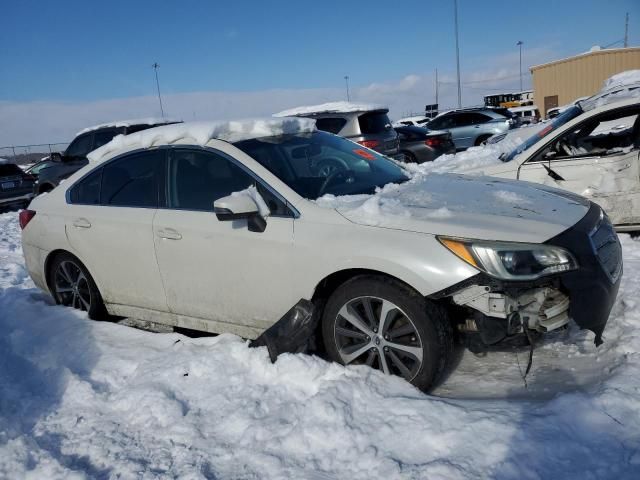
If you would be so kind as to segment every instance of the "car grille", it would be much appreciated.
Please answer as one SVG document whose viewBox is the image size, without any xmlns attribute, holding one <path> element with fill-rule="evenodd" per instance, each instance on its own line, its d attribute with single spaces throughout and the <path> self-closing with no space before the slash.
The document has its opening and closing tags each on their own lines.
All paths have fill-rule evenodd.
<svg viewBox="0 0 640 480">
<path fill-rule="evenodd" d="M 591 242 L 597 257 L 603 268 L 612 282 L 616 282 L 621 274 L 622 268 L 622 252 L 620 243 L 613 227 L 605 215 L 590 235 Z"/>
</svg>

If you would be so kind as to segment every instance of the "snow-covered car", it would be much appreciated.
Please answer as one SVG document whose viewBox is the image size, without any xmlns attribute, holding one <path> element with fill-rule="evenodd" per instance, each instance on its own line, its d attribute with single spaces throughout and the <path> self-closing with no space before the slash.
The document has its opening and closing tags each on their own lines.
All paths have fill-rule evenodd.
<svg viewBox="0 0 640 480">
<path fill-rule="evenodd" d="M 349 102 L 331 102 L 319 105 L 297 107 L 274 114 L 274 117 L 298 117 L 316 119 L 317 129 L 339 135 L 402 162 L 404 157 L 400 151 L 399 138 L 392 126 L 388 114 L 388 108 L 384 106 Z M 341 168 L 339 164 L 333 164 L 331 168 L 327 167 L 326 172 L 331 173 L 337 168 Z"/>
<path fill-rule="evenodd" d="M 414 116 L 401 118 L 393 123 L 393 127 L 410 126 L 415 126 L 422 127 L 434 117 L 430 117 L 423 115 L 417 115 L 419 116 Z"/>
<path fill-rule="evenodd" d="M 530 181 L 568 190 L 590 199 L 603 207 L 618 231 L 640 231 L 640 99 L 634 98 L 625 100 L 607 104 L 584 111 L 582 103 L 569 107 L 516 148 L 501 157 L 502 162 L 492 166 L 479 168 L 478 172 L 487 175 Z"/>
<path fill-rule="evenodd" d="M 451 356 L 454 331 L 475 352 L 503 343 L 534 342 L 538 336 L 569 324 L 571 318 L 582 328 L 592 330 L 599 345 L 620 282 L 622 267 L 620 242 L 599 206 L 571 193 L 545 186 L 486 177 L 410 173 L 389 159 L 338 136 L 317 130 L 313 119 L 285 118 L 250 121 L 170 125 L 119 137 L 88 155 L 90 162 L 58 188 L 38 198 L 20 214 L 23 250 L 28 270 L 35 284 L 51 294 L 57 303 L 86 311 L 92 319 L 111 314 L 217 333 L 233 333 L 269 346 L 269 352 L 297 351 L 315 334 L 331 360 L 345 364 L 364 364 L 401 377 L 427 391 L 442 374 Z M 325 177 L 319 167 L 326 158 L 338 159 L 349 167 Z"/>
<path fill-rule="evenodd" d="M 123 120 L 106 123 L 85 128 L 78 133 L 63 153 L 56 152 L 32 166 L 28 172 L 36 177 L 36 182 L 34 188 L 34 195 L 49 192 L 65 179 L 88 163 L 86 156 L 90 151 L 94 150 L 107 143 L 117 135 L 126 135 L 156 126 L 172 124 L 179 121 L 151 118 L 144 119 Z"/>
</svg>

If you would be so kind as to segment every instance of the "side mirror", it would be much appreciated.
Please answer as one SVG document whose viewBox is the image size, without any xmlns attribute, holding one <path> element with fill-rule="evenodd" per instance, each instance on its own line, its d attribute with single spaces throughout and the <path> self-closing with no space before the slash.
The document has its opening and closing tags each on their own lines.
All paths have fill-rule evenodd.
<svg viewBox="0 0 640 480">
<path fill-rule="evenodd" d="M 219 199 L 214 202 L 214 212 L 219 221 L 229 221 L 243 219 L 247 219 L 247 224 L 249 231 L 256 232 L 263 232 L 266 228 L 266 220 L 260 215 L 257 203 L 249 195 L 230 195 Z"/>
<path fill-rule="evenodd" d="M 50 154 L 50 158 L 52 161 L 61 162 L 63 161 L 63 157 L 62 153 L 58 152 L 53 152 Z"/>
</svg>

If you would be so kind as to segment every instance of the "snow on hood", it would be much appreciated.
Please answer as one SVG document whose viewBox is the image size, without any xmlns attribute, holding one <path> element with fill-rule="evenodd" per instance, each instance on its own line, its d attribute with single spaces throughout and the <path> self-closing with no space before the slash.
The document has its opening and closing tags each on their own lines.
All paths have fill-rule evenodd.
<svg viewBox="0 0 640 480">
<path fill-rule="evenodd" d="M 255 119 L 215 122 L 190 122 L 162 126 L 145 130 L 129 135 L 118 135 L 110 142 L 88 154 L 89 161 L 97 162 L 120 151 L 135 148 L 148 148 L 155 145 L 165 145 L 187 140 L 199 145 L 203 146 L 211 140 L 216 139 L 231 142 L 235 142 L 255 138 L 316 131 L 315 120 L 304 118 L 268 118 L 264 119 Z"/>
<path fill-rule="evenodd" d="M 363 112 L 379 110 L 389 110 L 385 106 L 373 104 L 363 104 L 341 101 L 337 102 L 331 102 L 323 104 L 310 106 L 302 106 L 282 111 L 273 115 L 275 117 L 303 116 L 307 115 L 327 113 L 340 113 Z"/>
<path fill-rule="evenodd" d="M 77 133 L 76 136 L 92 131 L 104 128 L 113 127 L 129 127 L 133 125 L 163 125 L 181 122 L 181 120 L 175 119 L 168 119 L 153 117 L 147 117 L 149 118 L 131 119 L 114 121 L 92 126 L 85 128 Z"/>
<path fill-rule="evenodd" d="M 320 207 L 333 208 L 352 222 L 365 225 L 426 233 L 478 239 L 543 243 L 578 222 L 588 212 L 589 204 L 585 199 L 567 192 L 527 182 L 506 180 L 493 177 L 475 177 L 456 174 L 430 174 L 426 175 L 414 175 L 414 179 L 402 184 L 389 184 L 373 195 L 336 196 L 326 195 L 315 201 Z"/>
</svg>

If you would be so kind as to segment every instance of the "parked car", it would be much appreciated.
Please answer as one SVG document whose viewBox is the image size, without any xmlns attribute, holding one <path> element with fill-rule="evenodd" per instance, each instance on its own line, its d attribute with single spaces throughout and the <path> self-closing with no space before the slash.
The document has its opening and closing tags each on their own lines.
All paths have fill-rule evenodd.
<svg viewBox="0 0 640 480">
<path fill-rule="evenodd" d="M 415 126 L 394 127 L 398 134 L 400 142 L 400 150 L 404 157 L 404 162 L 415 163 L 421 163 L 434 160 L 443 154 L 456 154 L 456 149 L 449 132 L 439 131 L 428 131 L 427 129 Z"/>
<path fill-rule="evenodd" d="M 89 154 L 90 163 L 45 197 L 38 197 L 19 215 L 26 266 L 35 284 L 52 295 L 57 303 L 87 311 L 90 318 L 119 315 L 218 333 L 228 332 L 265 342 L 271 350 L 296 351 L 315 332 L 331 360 L 345 364 L 363 364 L 403 378 L 427 391 L 443 373 L 451 356 L 454 331 L 463 336 L 467 345 L 477 351 L 507 342 L 529 341 L 574 321 L 581 327 L 593 330 L 598 345 L 619 286 L 622 269 L 621 247 L 608 219 L 596 204 L 558 189 L 499 179 L 434 174 L 412 179 L 394 161 L 345 139 L 315 129 L 314 123 L 297 117 L 258 121 L 166 126 L 130 135 Z M 349 168 L 326 176 L 314 168 L 321 158 L 340 159 Z M 378 188 L 393 183 L 395 188 Z"/>
<path fill-rule="evenodd" d="M 528 125 L 538 123 L 540 119 L 540 114 L 537 106 L 533 105 L 528 106 L 514 107 L 509 109 L 510 112 L 514 114 L 517 121 L 518 126 Z"/>
<path fill-rule="evenodd" d="M 483 174 L 529 181 L 562 188 L 586 197 L 603 207 L 618 231 L 640 231 L 640 99 L 632 98 L 627 100 L 606 104 L 584 112 L 583 105 L 586 101 L 569 107 L 513 151 L 502 156 L 503 163 L 479 169 Z"/>
<path fill-rule="evenodd" d="M 33 195 L 33 187 L 35 178 L 31 175 L 23 171 L 17 164 L 6 161 L 0 161 L 0 212 L 17 208 L 23 208 L 28 205 Z"/>
<path fill-rule="evenodd" d="M 274 117 L 283 117 L 292 116 L 316 119 L 317 128 L 349 139 L 371 149 L 395 159 L 404 160 L 399 150 L 399 139 L 392 127 L 391 122 L 388 117 L 388 108 L 379 106 L 346 102 L 332 102 L 320 105 L 294 108 L 275 114 Z"/>
<path fill-rule="evenodd" d="M 162 119 L 143 119 L 139 120 L 126 120 L 109 123 L 86 128 L 79 132 L 74 139 L 63 153 L 55 153 L 30 167 L 28 171 L 37 178 L 34 188 L 35 195 L 50 191 L 58 185 L 60 181 L 68 177 L 88 163 L 86 156 L 91 151 L 109 142 L 117 135 L 126 135 L 157 126 L 175 123 L 177 121 L 169 121 Z"/>
<path fill-rule="evenodd" d="M 485 108 L 480 109 L 471 109 L 451 111 L 440 115 L 425 125 L 429 130 L 445 130 L 450 132 L 455 145 L 458 150 L 463 150 L 470 147 L 480 145 L 493 135 L 503 133 L 513 127 L 515 123 L 511 117 L 507 117 L 500 113 L 495 109 Z"/>
</svg>

